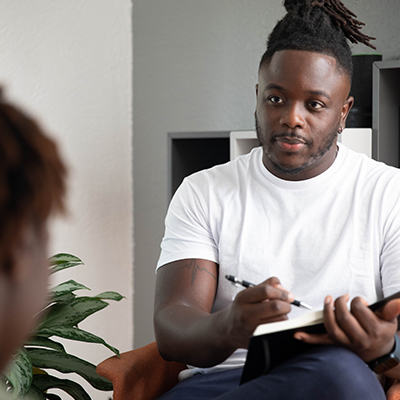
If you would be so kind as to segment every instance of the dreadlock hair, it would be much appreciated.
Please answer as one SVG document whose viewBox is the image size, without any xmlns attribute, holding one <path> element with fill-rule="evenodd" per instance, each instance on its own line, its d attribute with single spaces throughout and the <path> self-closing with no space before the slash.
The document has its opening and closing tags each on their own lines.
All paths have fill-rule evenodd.
<svg viewBox="0 0 400 400">
<path fill-rule="evenodd" d="M 16 107 L 5 101 L 0 87 L 0 267 L 7 271 L 13 264 L 13 252 L 27 225 L 32 224 L 39 228 L 45 226 L 46 221 L 52 212 L 60 212 L 64 210 L 64 202 L 66 169 L 60 157 L 55 143 L 45 134 L 34 120 Z"/>
<path fill-rule="evenodd" d="M 331 56 L 337 60 L 339 67 L 349 78 L 351 83 L 353 70 L 351 52 L 347 39 L 354 43 L 362 43 L 372 48 L 376 49 L 369 41 L 375 39 L 360 32 L 360 27 L 366 24 L 357 20 L 357 16 L 343 5 L 340 0 L 284 0 L 284 6 L 287 11 L 286 16 L 278 22 L 268 38 L 266 51 L 262 57 L 259 67 L 269 63 L 274 53 L 281 50 L 302 50 L 315 52 Z"/>
</svg>

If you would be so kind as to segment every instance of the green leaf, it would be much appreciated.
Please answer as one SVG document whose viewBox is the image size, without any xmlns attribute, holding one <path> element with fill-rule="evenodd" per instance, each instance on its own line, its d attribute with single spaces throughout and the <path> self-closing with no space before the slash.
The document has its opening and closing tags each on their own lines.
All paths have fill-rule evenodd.
<svg viewBox="0 0 400 400">
<path fill-rule="evenodd" d="M 19 396 L 21 396 L 27 393 L 31 385 L 32 379 L 32 365 L 31 360 L 26 350 L 20 349 L 18 353 L 15 354 L 10 364 L 2 374 L 9 380 L 13 387 L 13 392 Z"/>
<path fill-rule="evenodd" d="M 75 256 L 67 253 L 59 253 L 55 255 L 54 255 L 48 259 L 49 265 L 50 266 L 51 266 L 68 263 L 72 262 L 75 263 L 79 263 L 83 264 L 82 260 Z"/>
<path fill-rule="evenodd" d="M 68 303 L 70 302 L 77 297 L 75 294 L 71 293 L 67 293 L 67 294 L 60 295 L 56 295 L 51 297 L 49 302 L 50 304 L 56 302 L 63 303 L 61 302 Z"/>
<path fill-rule="evenodd" d="M 71 293 L 76 290 L 80 290 L 84 289 L 86 290 L 90 290 L 89 288 L 73 280 L 69 280 L 69 281 L 61 283 L 50 290 L 50 294 L 53 296 L 60 296 Z"/>
<path fill-rule="evenodd" d="M 22 399 L 29 400 L 46 400 L 46 398 L 45 393 L 44 393 L 32 384 L 26 396 L 23 396 Z"/>
<path fill-rule="evenodd" d="M 63 373 L 76 373 L 83 377 L 86 380 L 96 389 L 107 391 L 112 390 L 112 384 L 106 379 L 97 374 L 95 370 L 96 366 L 75 356 L 66 353 L 53 350 L 34 348 L 29 348 L 28 352 L 34 366 L 38 368 L 51 368 Z"/>
<path fill-rule="evenodd" d="M 80 265 L 85 265 L 82 263 L 71 262 L 69 263 L 58 264 L 50 268 L 49 273 L 52 274 L 53 274 L 59 271 L 73 267 Z"/>
<path fill-rule="evenodd" d="M 73 327 L 66 327 L 59 326 L 50 328 L 46 329 L 46 328 L 41 329 L 41 334 L 48 336 L 52 336 L 54 335 L 62 338 L 79 341 L 91 343 L 95 343 L 102 344 L 108 348 L 117 355 L 119 356 L 119 350 L 105 342 L 103 339 L 91 333 L 81 329 Z"/>
<path fill-rule="evenodd" d="M 45 335 L 45 337 L 43 336 L 35 336 L 30 339 L 28 343 L 25 344 L 25 346 L 32 347 L 39 347 L 37 346 L 44 347 L 54 349 L 56 350 L 65 352 L 65 348 L 62 344 L 49 339 L 48 340 L 48 336 L 53 336 L 51 335 Z"/>
<path fill-rule="evenodd" d="M 63 400 L 60 397 L 54 394 L 50 393 L 46 393 L 46 399 L 51 400 Z"/>
<path fill-rule="evenodd" d="M 104 300 L 110 300 L 119 301 L 125 298 L 127 298 L 116 292 L 110 291 L 108 291 L 106 292 L 101 293 L 93 297 L 98 298 Z"/>
<path fill-rule="evenodd" d="M 47 312 L 42 323 L 36 333 L 39 336 L 41 328 L 48 328 L 54 326 L 75 326 L 89 316 L 106 307 L 109 305 L 108 303 L 96 298 L 88 297 L 77 297 L 70 303 L 57 303 L 53 304 L 46 310 Z"/>
<path fill-rule="evenodd" d="M 61 389 L 67 393 L 72 397 L 77 400 L 91 400 L 90 396 L 87 393 L 82 386 L 77 383 L 70 380 L 62 379 L 49 375 L 34 375 L 33 385 L 37 387 L 43 392 L 53 388 Z M 56 398 L 47 394 L 47 398 L 49 399 Z"/>
</svg>

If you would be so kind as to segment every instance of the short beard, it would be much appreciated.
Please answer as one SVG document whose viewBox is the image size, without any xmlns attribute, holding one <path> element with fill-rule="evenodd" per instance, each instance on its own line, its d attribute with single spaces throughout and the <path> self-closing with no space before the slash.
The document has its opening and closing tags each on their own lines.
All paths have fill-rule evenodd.
<svg viewBox="0 0 400 400">
<path fill-rule="evenodd" d="M 331 132 L 324 143 L 318 148 L 317 152 L 310 157 L 310 159 L 303 164 L 297 167 L 286 167 L 279 164 L 270 156 L 263 133 L 262 129 L 258 122 L 257 116 L 255 114 L 255 125 L 257 137 L 263 149 L 263 152 L 268 158 L 272 164 L 276 171 L 282 174 L 286 174 L 291 176 L 295 176 L 299 174 L 313 164 L 317 160 L 323 157 L 332 147 L 338 135 L 339 125 L 340 127 L 340 121 L 337 125 Z M 312 142 L 308 145 L 311 146 Z"/>
</svg>

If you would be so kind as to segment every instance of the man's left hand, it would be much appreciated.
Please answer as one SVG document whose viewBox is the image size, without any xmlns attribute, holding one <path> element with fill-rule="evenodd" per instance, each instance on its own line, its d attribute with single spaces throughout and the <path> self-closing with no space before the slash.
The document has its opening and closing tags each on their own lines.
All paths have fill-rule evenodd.
<svg viewBox="0 0 400 400">
<path fill-rule="evenodd" d="M 392 300 L 379 310 L 374 312 L 368 308 L 366 301 L 359 297 L 352 299 L 350 311 L 346 305 L 349 299 L 348 294 L 340 297 L 334 303 L 331 296 L 327 296 L 325 300 L 324 311 L 324 323 L 327 333 L 319 335 L 302 332 L 295 333 L 294 337 L 307 343 L 316 344 L 336 344 L 349 349 L 355 353 L 366 362 L 368 362 L 388 353 L 392 350 L 394 343 L 394 336 L 397 330 L 397 317 L 400 313 L 400 299 Z"/>
</svg>

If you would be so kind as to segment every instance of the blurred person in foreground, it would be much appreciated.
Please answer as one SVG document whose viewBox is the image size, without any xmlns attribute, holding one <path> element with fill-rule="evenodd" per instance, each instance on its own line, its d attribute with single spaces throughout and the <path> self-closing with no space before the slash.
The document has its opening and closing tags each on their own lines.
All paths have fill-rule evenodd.
<svg viewBox="0 0 400 400">
<path fill-rule="evenodd" d="M 64 211 L 64 201 L 66 169 L 55 144 L 42 130 L 38 123 L 24 112 L 4 99 L 3 92 L 0 88 L 0 372 L 4 370 L 16 349 L 26 341 L 37 322 L 35 316 L 45 304 L 46 300 L 48 277 L 47 247 L 48 241 L 47 222 L 52 213 Z M 1 383 L 0 390 L 0 400 L 8 399 L 8 396 Z"/>
</svg>

